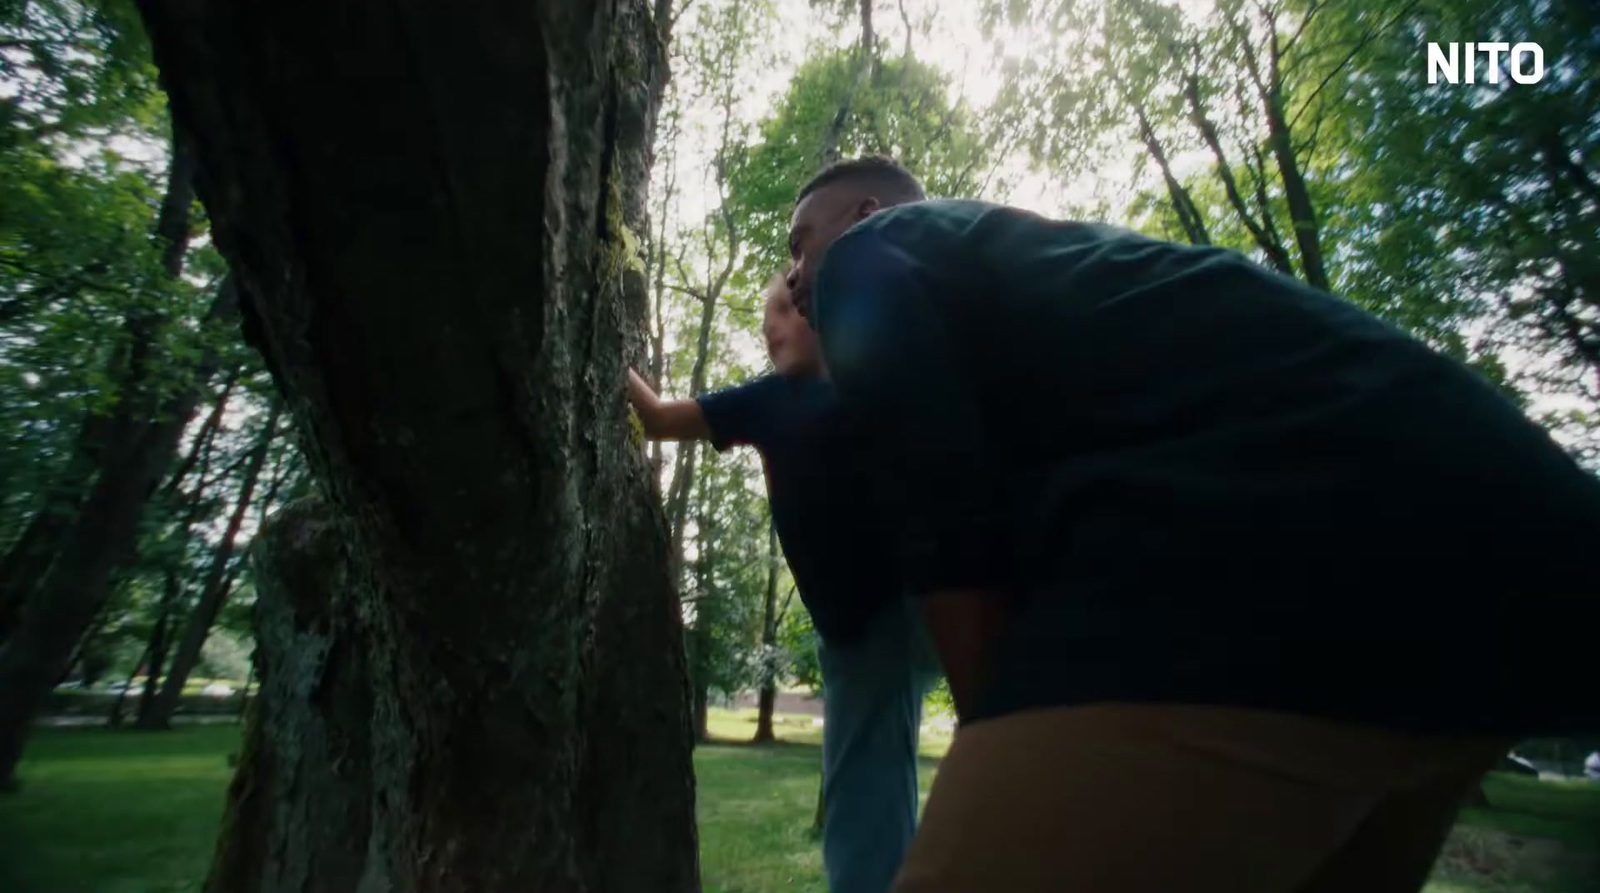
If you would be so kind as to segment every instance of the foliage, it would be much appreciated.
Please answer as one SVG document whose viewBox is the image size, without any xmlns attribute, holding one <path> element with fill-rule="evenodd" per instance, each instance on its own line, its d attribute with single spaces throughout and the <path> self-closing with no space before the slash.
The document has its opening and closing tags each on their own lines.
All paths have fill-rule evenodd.
<svg viewBox="0 0 1600 893">
<path fill-rule="evenodd" d="M 689 637 L 691 673 L 696 683 L 714 692 L 730 695 L 756 687 L 762 678 L 761 613 L 767 578 L 766 536 L 768 519 L 764 495 L 747 457 L 706 455 L 700 476 L 693 558 L 689 561 L 692 584 L 687 599 L 692 617 Z"/>
<path fill-rule="evenodd" d="M 253 350 L 242 344 L 236 327 L 206 321 L 227 267 L 211 243 L 203 209 L 191 202 L 177 258 L 184 275 L 173 276 L 170 244 L 156 230 L 169 194 L 188 196 L 187 174 L 176 180 L 169 122 L 143 31 L 131 2 L 35 2 L 0 6 L 0 549 L 15 549 L 23 532 L 44 516 L 69 519 L 119 442 L 104 440 L 114 419 L 142 425 L 171 396 L 199 387 L 202 406 L 183 437 L 184 460 L 146 499 L 138 542 L 113 578 L 110 598 L 78 647 L 78 673 L 124 678 L 147 659 L 147 645 L 159 627 L 176 636 L 216 553 L 220 528 L 241 486 L 241 467 L 271 387 Z M 276 477 L 257 490 L 259 510 L 266 510 L 304 480 L 304 465 L 290 439 L 281 437 L 269 465 Z M 202 382 L 195 377 L 202 355 L 215 354 L 224 381 Z M 219 621 L 237 632 L 249 632 L 241 605 L 234 605 Z M 247 567 L 239 549 L 227 572 L 249 594 Z"/>
<path fill-rule="evenodd" d="M 740 267 L 747 290 L 758 289 L 769 275 L 789 265 L 787 230 L 797 188 L 819 170 L 825 135 L 848 98 L 850 111 L 839 138 L 840 155 L 847 158 L 865 154 L 885 154 L 896 158 L 922 179 L 930 195 L 968 197 L 978 194 L 992 172 L 984 135 L 972 110 L 948 99 L 948 76 L 913 56 L 882 60 L 863 87 L 854 84 L 856 59 L 853 51 L 838 51 L 813 57 L 799 67 L 788 89 L 760 126 L 758 139 L 738 150 L 730 177 L 733 208 L 749 247 Z"/>
</svg>

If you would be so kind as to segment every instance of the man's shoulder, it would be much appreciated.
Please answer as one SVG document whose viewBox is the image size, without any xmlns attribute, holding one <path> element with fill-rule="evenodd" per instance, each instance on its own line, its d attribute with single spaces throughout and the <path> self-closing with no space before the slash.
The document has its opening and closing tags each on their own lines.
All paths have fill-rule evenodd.
<svg viewBox="0 0 1600 893">
<path fill-rule="evenodd" d="M 858 235 L 867 240 L 880 239 L 912 252 L 922 250 L 943 255 L 965 247 L 1002 246 L 1008 249 L 1024 249 L 1029 246 L 1123 242 L 1144 246 L 1165 244 L 1132 230 L 1098 222 L 1054 218 L 1023 208 L 973 199 L 930 199 L 894 206 L 866 218 L 846 235 Z"/>
<path fill-rule="evenodd" d="M 910 237 L 953 234 L 968 228 L 987 215 L 1008 210 L 1005 206 L 977 200 L 961 199 L 928 199 L 892 206 L 866 218 L 852 229 L 853 233 L 876 233 L 899 241 Z"/>
</svg>

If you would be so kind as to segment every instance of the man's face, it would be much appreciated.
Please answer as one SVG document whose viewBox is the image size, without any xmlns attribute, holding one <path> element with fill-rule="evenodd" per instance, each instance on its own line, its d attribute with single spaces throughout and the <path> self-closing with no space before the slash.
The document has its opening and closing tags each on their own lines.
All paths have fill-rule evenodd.
<svg viewBox="0 0 1600 893">
<path fill-rule="evenodd" d="M 816 274 L 827 248 L 841 235 L 857 222 L 879 209 L 879 202 L 859 185 L 846 182 L 838 182 L 823 187 L 811 193 L 797 205 L 792 215 L 789 239 L 792 263 L 787 278 L 793 302 L 803 317 L 811 319 L 811 303 Z"/>
</svg>

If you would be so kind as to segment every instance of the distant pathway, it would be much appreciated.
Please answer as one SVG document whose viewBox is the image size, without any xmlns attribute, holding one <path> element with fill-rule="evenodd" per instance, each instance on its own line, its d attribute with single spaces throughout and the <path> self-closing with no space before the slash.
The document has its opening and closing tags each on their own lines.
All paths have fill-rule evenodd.
<svg viewBox="0 0 1600 893">
<path fill-rule="evenodd" d="M 803 715 L 818 717 L 823 716 L 823 700 L 804 692 L 787 692 L 781 691 L 776 694 L 775 705 L 775 712 L 780 714 Z M 740 694 L 733 699 L 732 706 L 736 709 L 754 709 L 758 707 L 758 692 L 751 691 Z"/>
</svg>

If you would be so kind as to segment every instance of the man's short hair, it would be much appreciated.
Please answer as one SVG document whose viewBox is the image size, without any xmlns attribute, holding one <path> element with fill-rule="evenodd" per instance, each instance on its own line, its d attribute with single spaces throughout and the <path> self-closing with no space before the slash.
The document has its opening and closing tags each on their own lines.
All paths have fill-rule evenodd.
<svg viewBox="0 0 1600 893">
<path fill-rule="evenodd" d="M 796 205 L 814 192 L 826 186 L 845 181 L 856 182 L 875 189 L 879 198 L 899 202 L 920 201 L 926 198 L 922 185 L 910 171 L 889 156 L 869 155 L 858 158 L 833 163 L 817 174 L 800 189 L 796 197 Z"/>
</svg>

